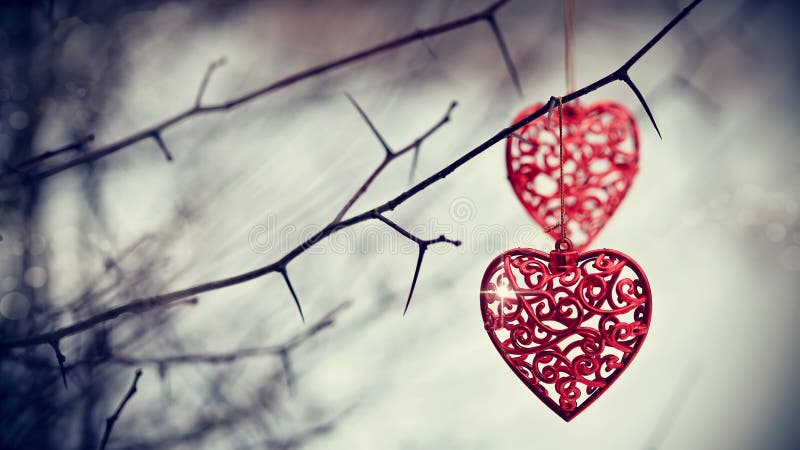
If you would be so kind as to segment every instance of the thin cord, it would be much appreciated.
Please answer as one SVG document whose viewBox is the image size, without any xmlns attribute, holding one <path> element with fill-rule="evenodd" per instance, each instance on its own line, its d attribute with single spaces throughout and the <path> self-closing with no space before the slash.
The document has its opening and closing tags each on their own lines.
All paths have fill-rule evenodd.
<svg viewBox="0 0 800 450">
<path fill-rule="evenodd" d="M 564 25 L 565 47 L 565 70 L 567 89 L 568 93 L 574 92 L 575 88 L 574 50 L 575 11 L 575 4 L 574 0 L 564 0 Z"/>
<path fill-rule="evenodd" d="M 574 0 L 564 0 L 564 20 L 565 52 L 565 74 L 568 94 L 575 90 L 574 44 L 575 24 L 575 4 Z M 561 216 L 560 223 L 561 239 L 566 239 L 566 223 L 565 204 L 564 181 L 564 159 L 563 128 L 563 104 L 562 97 L 559 97 L 559 142 L 560 176 L 559 182 L 560 188 L 560 208 Z"/>
<path fill-rule="evenodd" d="M 562 97 L 559 96 L 558 100 L 559 102 L 559 146 L 560 168 L 560 178 L 559 182 L 560 186 L 560 197 L 561 219 L 560 223 L 561 231 L 561 237 L 562 239 L 566 238 L 565 219 L 565 206 L 564 183 L 564 175 L 563 134 L 563 130 Z"/>
</svg>

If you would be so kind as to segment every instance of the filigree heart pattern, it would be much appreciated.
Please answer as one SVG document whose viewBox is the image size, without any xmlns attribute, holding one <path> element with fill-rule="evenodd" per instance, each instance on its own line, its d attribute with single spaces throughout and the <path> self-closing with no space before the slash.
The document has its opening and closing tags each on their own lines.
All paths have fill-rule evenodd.
<svg viewBox="0 0 800 450">
<path fill-rule="evenodd" d="M 563 105 L 564 187 L 567 234 L 579 251 L 585 249 L 610 219 L 627 193 L 638 170 L 639 158 L 639 141 L 638 128 L 632 114 L 617 102 L 603 101 L 585 106 L 579 103 Z M 558 182 L 560 176 L 559 139 L 559 116 L 554 110 L 549 125 L 547 115 L 538 118 L 507 138 L 506 161 L 509 179 L 516 194 L 531 217 L 545 229 L 551 229 L 551 237 L 559 239 L 560 201 Z M 544 105 L 537 104 L 521 112 L 515 122 L 534 112 Z"/>
<path fill-rule="evenodd" d="M 641 347 L 650 326 L 651 308 L 651 291 L 645 274 L 633 259 L 615 250 L 603 249 L 580 253 L 572 249 L 568 239 L 557 241 L 557 248 L 549 254 L 534 249 L 516 248 L 497 256 L 487 268 L 481 284 L 480 305 L 485 329 L 498 352 L 516 375 L 536 396 L 565 421 L 570 421 L 604 393 L 628 366 Z"/>
</svg>

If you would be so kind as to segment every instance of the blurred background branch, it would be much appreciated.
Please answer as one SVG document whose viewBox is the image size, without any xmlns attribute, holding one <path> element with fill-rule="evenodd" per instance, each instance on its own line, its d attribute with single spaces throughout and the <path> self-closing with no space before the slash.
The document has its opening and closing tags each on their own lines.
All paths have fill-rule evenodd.
<svg viewBox="0 0 800 450">
<path fill-rule="evenodd" d="M 98 448 L 106 420 L 130 385 L 132 367 L 147 371 L 134 400 L 125 405 L 107 442 L 108 449 L 203 448 L 517 448 L 530 442 L 529 422 L 537 422 L 537 444 L 549 448 L 618 448 L 634 441 L 655 448 L 795 448 L 797 356 L 785 347 L 797 341 L 797 272 L 800 268 L 796 114 L 792 113 L 797 73 L 796 7 L 786 1 L 705 2 L 660 44 L 637 51 L 669 17 L 680 15 L 688 1 L 637 2 L 618 0 L 576 3 L 575 76 L 583 103 L 599 96 L 641 102 L 640 120 L 657 120 L 665 140 L 648 130 L 642 134 L 642 173 L 598 245 L 619 248 L 639 257 L 657 291 L 656 326 L 635 366 L 568 436 L 529 398 L 487 347 L 475 306 L 475 284 L 487 260 L 510 245 L 552 249 L 552 241 L 534 229 L 508 189 L 498 153 L 485 152 L 522 124 L 505 128 L 514 113 L 535 101 L 519 92 L 541 99 L 563 91 L 561 2 L 342 2 L 338 3 L 74 0 L 30 3 L 18 0 L 0 7 L 0 300 L 0 448 Z M 259 279 L 206 294 L 175 289 L 181 286 L 221 287 L 203 280 L 232 280 L 224 274 L 249 274 Z M 417 295 L 413 320 L 402 320 L 399 303 L 407 304 Z M 655 389 L 675 373 L 687 374 L 671 389 Z M 252 272 L 253 264 L 283 277 L 282 283 Z M 593 429 L 613 430 L 618 418 L 627 424 L 623 432 L 587 433 Z M 412 129 L 421 133 L 398 151 L 388 143 L 406 142 Z M 45 345 L 6 346 L 22 337 Z M 454 97 L 459 99 L 458 121 L 449 122 Z M 634 53 L 633 60 L 610 74 L 608 69 Z M 700 371 L 685 367 L 713 355 Z M 178 115 L 168 115 L 176 104 L 190 105 Z M 195 109 L 190 121 L 168 122 Z M 306 326 L 296 319 L 301 297 Z M 353 216 L 356 203 L 373 207 Z M 552 101 L 527 121 L 552 110 Z M 398 159 L 409 152 L 411 170 Z M 425 253 L 425 276 L 417 280 Z"/>
<path fill-rule="evenodd" d="M 482 11 L 432 27 L 417 30 L 404 36 L 364 49 L 332 61 L 315 66 L 290 75 L 240 96 L 218 103 L 203 105 L 202 100 L 212 74 L 226 59 L 216 60 L 209 65 L 204 75 L 193 106 L 187 110 L 165 119 L 158 123 L 107 145 L 84 153 L 62 162 L 39 168 L 53 158 L 65 153 L 64 149 L 76 149 L 84 146 L 88 141 L 84 139 L 68 145 L 59 150 L 47 151 L 42 154 L 20 162 L 9 172 L 3 173 L 0 188 L 9 188 L 18 183 L 46 178 L 76 166 L 89 163 L 117 152 L 152 137 L 170 162 L 173 159 L 162 138 L 163 133 L 168 129 L 194 116 L 207 113 L 228 111 L 263 96 L 340 67 L 428 38 L 457 30 L 481 21 L 486 21 L 490 24 L 513 82 L 520 89 L 517 75 L 500 30 L 496 23 L 495 13 L 510 0 L 500 0 L 491 4 Z"/>
<path fill-rule="evenodd" d="M 377 219 L 389 224 L 395 230 L 419 244 L 420 250 L 406 309 L 410 303 L 424 253 L 429 244 L 444 242 L 459 246 L 460 242 L 441 237 L 431 240 L 420 240 L 384 217 L 382 213 L 393 210 L 398 206 L 436 182 L 443 179 L 458 168 L 502 140 L 521 127 L 548 112 L 549 108 L 546 104 L 533 113 L 499 132 L 455 161 L 394 198 L 367 211 L 345 220 L 340 218 L 366 189 L 377 174 L 395 157 L 412 148 L 415 144 L 395 153 L 380 139 L 387 153 L 383 161 L 332 222 L 294 249 L 271 264 L 231 277 L 207 282 L 184 289 L 146 298 L 135 299 L 69 326 L 50 332 L 0 342 L 0 350 L 56 342 L 63 338 L 85 331 L 116 318 L 125 313 L 140 313 L 164 306 L 185 298 L 247 282 L 271 273 L 278 272 L 284 277 L 302 317 L 302 309 L 286 272 L 286 265 L 323 239 L 340 230 L 371 219 Z M 625 81 L 636 93 L 649 113 L 649 109 L 627 74 L 631 67 L 697 5 L 703 0 L 695 0 L 685 8 L 634 55 L 619 68 L 607 76 L 563 97 L 565 103 L 579 98 L 614 81 Z M 359 107 L 359 111 L 373 130 L 377 133 Z M 426 132 L 417 142 L 421 142 L 430 132 Z M 431 129 L 437 129 L 443 120 Z"/>
</svg>

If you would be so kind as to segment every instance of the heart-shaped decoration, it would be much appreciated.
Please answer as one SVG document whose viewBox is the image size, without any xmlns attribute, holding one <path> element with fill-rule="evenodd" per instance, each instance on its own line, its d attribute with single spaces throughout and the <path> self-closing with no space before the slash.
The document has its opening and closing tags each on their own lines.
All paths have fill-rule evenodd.
<svg viewBox="0 0 800 450">
<path fill-rule="evenodd" d="M 560 239 L 551 254 L 532 249 L 519 248 L 510 250 L 496 257 L 487 268 L 481 284 L 480 304 L 485 328 L 494 346 L 515 374 L 547 406 L 567 422 L 573 419 L 606 391 L 628 366 L 639 350 L 648 332 L 651 314 L 651 292 L 646 276 L 638 264 L 628 256 L 615 250 L 603 249 L 580 253 L 572 249 L 569 239 Z"/>
<path fill-rule="evenodd" d="M 638 170 L 639 158 L 639 143 L 638 128 L 632 115 L 625 107 L 615 102 L 605 101 L 586 106 L 578 103 L 563 105 L 564 185 L 567 235 L 579 250 L 585 249 L 609 220 L 625 196 Z M 560 177 L 559 136 L 559 115 L 553 111 L 549 126 L 547 116 L 541 116 L 507 138 L 506 160 L 509 179 L 516 194 L 532 218 L 544 228 L 549 230 L 554 240 L 560 237 L 557 225 L 560 220 L 560 195 L 558 184 Z M 521 112 L 515 122 L 541 108 L 541 103 Z"/>
</svg>

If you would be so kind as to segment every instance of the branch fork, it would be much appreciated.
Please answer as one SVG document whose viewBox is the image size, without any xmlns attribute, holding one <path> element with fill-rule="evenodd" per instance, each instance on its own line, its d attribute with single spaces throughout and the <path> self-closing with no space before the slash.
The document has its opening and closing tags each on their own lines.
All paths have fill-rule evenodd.
<svg viewBox="0 0 800 450">
<path fill-rule="evenodd" d="M 5 173 L 0 174 L 0 189 L 12 188 L 30 180 L 42 180 L 74 167 L 92 162 L 128 148 L 141 141 L 154 138 L 169 162 L 172 158 L 160 137 L 164 131 L 197 115 L 228 111 L 266 95 L 339 68 L 407 45 L 417 41 L 425 43 L 428 38 L 448 33 L 482 21 L 487 21 L 491 26 L 509 73 L 517 89 L 521 92 L 517 73 L 496 22 L 495 16 L 498 11 L 509 0 L 498 0 L 479 12 L 423 29 L 418 29 L 406 35 L 373 46 L 322 64 L 308 68 L 258 88 L 250 92 L 219 103 L 203 104 L 203 98 L 214 72 L 226 62 L 225 57 L 212 61 L 207 67 L 192 106 L 184 111 L 153 125 L 114 142 L 59 163 L 48 164 L 52 158 L 65 152 L 61 150 L 50 151 L 21 163 L 26 170 L 22 173 L 14 168 L 8 168 Z M 84 144 L 79 141 L 64 147 L 68 149 L 80 147 Z"/>
<path fill-rule="evenodd" d="M 0 352 L 10 349 L 55 342 L 64 337 L 80 333 L 128 312 L 140 312 L 157 307 L 163 307 L 195 295 L 246 282 L 276 271 L 283 275 L 299 309 L 299 303 L 286 273 L 286 265 L 313 245 L 340 230 L 368 220 L 379 219 L 421 247 L 406 309 L 408 308 L 424 253 L 428 246 L 437 243 L 448 243 L 456 246 L 458 242 L 441 236 L 432 240 L 424 240 L 412 235 L 383 215 L 447 176 L 463 165 L 539 117 L 553 110 L 553 97 L 547 104 L 517 122 L 500 131 L 440 170 L 393 198 L 360 214 L 344 219 L 344 215 L 369 186 L 389 161 L 419 146 L 412 145 L 395 152 L 385 145 L 386 156 L 378 167 L 340 212 L 334 221 L 275 262 L 235 276 L 211 281 L 180 290 L 152 297 L 135 299 L 65 327 L 47 333 L 0 341 Z M 637 93 L 627 74 L 629 69 L 660 40 L 692 11 L 703 0 L 694 0 L 676 16 L 655 36 L 619 68 L 602 78 L 561 98 L 562 104 L 574 100 L 615 81 L 626 82 Z M 418 32 L 411 36 L 385 44 L 333 63 L 321 66 L 305 74 L 300 74 L 262 89 L 222 107 L 228 108 L 250 100 L 262 94 L 308 77 L 310 72 L 319 73 L 363 57 L 419 39 L 422 33 Z M 428 30 L 428 35 L 438 34 L 481 19 L 506 2 L 501 0 L 482 13 Z M 107 154 L 140 139 L 135 136 L 101 150 Z M 186 118 L 190 113 L 170 120 L 155 129 L 161 130 Z M 440 123 L 430 129 L 423 137 L 431 134 L 448 120 L 451 107 Z M 51 175 L 81 163 L 73 161 L 59 168 L 49 170 Z M 650 111 L 638 93 L 645 109 Z M 85 161 L 97 159 L 94 155 Z"/>
</svg>

